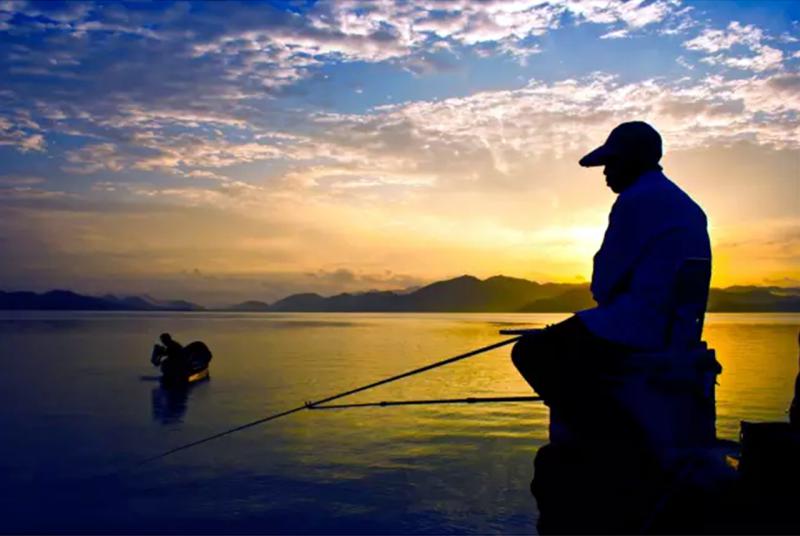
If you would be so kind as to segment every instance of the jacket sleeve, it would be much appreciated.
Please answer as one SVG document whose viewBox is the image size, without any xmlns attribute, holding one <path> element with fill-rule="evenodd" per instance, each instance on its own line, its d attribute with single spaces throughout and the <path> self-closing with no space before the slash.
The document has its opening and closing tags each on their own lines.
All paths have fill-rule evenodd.
<svg viewBox="0 0 800 536">
<path fill-rule="evenodd" d="M 587 311 L 584 320 L 589 322 L 594 329 L 604 334 L 609 340 L 640 348 L 661 347 L 666 339 L 673 304 L 674 284 L 679 267 L 684 258 L 696 255 L 699 250 L 695 245 L 694 233 L 689 229 L 681 228 L 674 228 L 656 237 L 644 248 L 631 270 L 625 292 L 614 295 L 595 310 Z"/>
<path fill-rule="evenodd" d="M 595 301 L 600 305 L 607 303 L 627 287 L 637 256 L 641 253 L 642 243 L 641 222 L 637 220 L 633 204 L 627 203 L 620 196 L 613 206 L 609 218 L 609 223 L 604 236 L 603 243 L 593 259 L 593 271 L 591 289 Z"/>
</svg>

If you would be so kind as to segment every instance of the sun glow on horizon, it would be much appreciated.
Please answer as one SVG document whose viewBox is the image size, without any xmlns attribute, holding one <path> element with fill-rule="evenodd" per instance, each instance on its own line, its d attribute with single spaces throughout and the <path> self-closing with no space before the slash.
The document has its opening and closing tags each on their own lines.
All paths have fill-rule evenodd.
<svg viewBox="0 0 800 536">
<path fill-rule="evenodd" d="M 632 119 L 647 120 L 660 131 L 665 143 L 664 172 L 701 205 L 709 218 L 714 257 L 713 286 L 748 285 L 800 286 L 800 4 L 787 2 L 704 4 L 657 0 L 592 4 L 561 1 L 480 3 L 457 0 L 444 12 L 419 3 L 334 1 L 289 8 L 282 2 L 186 3 L 179 17 L 167 1 L 146 10 L 121 4 L 112 10 L 90 3 L 0 4 L 0 39 L 10 53 L 0 56 L 5 85 L 0 92 L 0 237 L 0 288 L 42 290 L 64 287 L 89 293 L 149 293 L 218 304 L 247 299 L 273 300 L 301 290 L 323 293 L 412 287 L 467 273 L 483 278 L 499 274 L 542 281 L 588 281 L 614 196 L 605 186 L 601 170 L 581 170 L 576 160 L 601 143 L 615 124 Z"/>
</svg>

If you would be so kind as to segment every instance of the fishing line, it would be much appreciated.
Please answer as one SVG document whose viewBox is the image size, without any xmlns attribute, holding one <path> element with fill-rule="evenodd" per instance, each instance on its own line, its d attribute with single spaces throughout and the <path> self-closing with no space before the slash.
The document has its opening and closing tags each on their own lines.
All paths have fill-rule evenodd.
<svg viewBox="0 0 800 536">
<path fill-rule="evenodd" d="M 306 409 L 312 409 L 323 404 L 417 374 L 440 367 L 483 353 L 514 343 L 521 339 L 522 335 L 486 346 L 436 362 L 362 386 L 355 388 L 315 401 L 307 402 L 300 406 L 255 420 L 198 440 L 173 448 L 155 456 L 142 460 L 134 465 L 138 466 L 153 462 L 173 454 L 258 425 L 290 415 Z"/>
<path fill-rule="evenodd" d="M 532 402 L 544 400 L 538 396 L 508 396 L 506 397 L 474 397 L 451 399 L 400 400 L 345 404 L 329 404 L 312 406 L 308 409 L 315 410 L 340 409 L 371 407 L 404 406 L 411 405 L 463 404 L 486 403 Z"/>
</svg>

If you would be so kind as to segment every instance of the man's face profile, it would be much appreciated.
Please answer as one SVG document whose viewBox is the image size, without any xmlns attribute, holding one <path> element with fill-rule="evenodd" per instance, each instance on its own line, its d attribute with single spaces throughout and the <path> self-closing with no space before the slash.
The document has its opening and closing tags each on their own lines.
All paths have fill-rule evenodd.
<svg viewBox="0 0 800 536">
<path fill-rule="evenodd" d="M 604 167 L 604 174 L 606 178 L 606 184 L 614 193 L 619 194 L 630 186 L 638 177 L 643 171 L 642 167 L 630 162 L 610 159 L 606 163 Z"/>
<path fill-rule="evenodd" d="M 606 184 L 614 193 L 619 194 L 629 182 L 626 177 L 625 169 L 617 162 L 609 161 L 604 167 L 604 174 L 606 178 Z"/>
</svg>

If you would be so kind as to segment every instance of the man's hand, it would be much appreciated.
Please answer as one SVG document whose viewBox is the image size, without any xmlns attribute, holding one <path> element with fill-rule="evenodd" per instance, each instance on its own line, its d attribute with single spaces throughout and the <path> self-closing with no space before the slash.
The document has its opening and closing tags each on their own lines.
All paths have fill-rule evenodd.
<svg viewBox="0 0 800 536">
<path fill-rule="evenodd" d="M 166 354 L 166 349 L 163 345 L 156 344 L 153 348 L 151 359 L 151 363 L 156 367 L 160 366 L 162 359 Z"/>
</svg>

